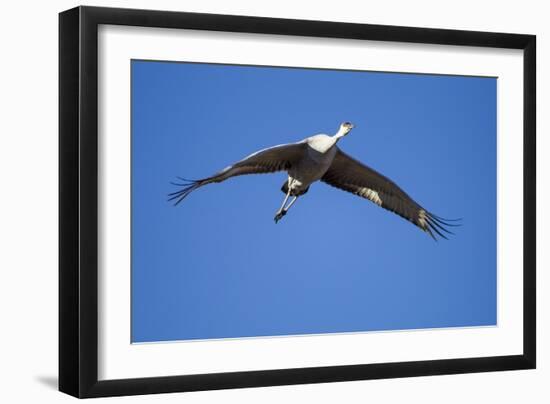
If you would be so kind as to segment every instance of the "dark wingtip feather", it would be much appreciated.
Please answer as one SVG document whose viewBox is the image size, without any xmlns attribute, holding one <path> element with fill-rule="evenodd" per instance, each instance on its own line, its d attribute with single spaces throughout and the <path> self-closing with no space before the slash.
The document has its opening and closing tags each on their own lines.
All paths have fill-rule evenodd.
<svg viewBox="0 0 550 404">
<path fill-rule="evenodd" d="M 430 217 L 434 220 L 446 226 L 458 227 L 462 225 L 461 223 L 449 223 L 452 222 L 460 222 L 464 219 L 460 218 L 452 219 L 443 218 L 432 213 L 429 213 Z"/>
<path fill-rule="evenodd" d="M 428 221 L 427 227 L 430 227 L 432 231 L 433 231 L 442 238 L 448 240 L 448 237 L 447 237 L 435 226 L 430 222 Z"/>
<path fill-rule="evenodd" d="M 455 233 L 449 230 L 448 227 L 458 227 L 462 225 L 461 223 L 449 223 L 450 221 L 457 222 L 463 219 L 445 219 L 435 215 L 433 213 L 422 210 L 424 213 L 424 223 L 420 224 L 420 227 L 426 232 L 435 240 L 437 241 L 436 235 L 444 239 L 448 240 L 448 236 L 445 235 L 445 233 L 449 235 L 454 235 Z"/>
<path fill-rule="evenodd" d="M 193 191 L 198 188 L 202 185 L 202 181 L 187 180 L 179 177 L 177 178 L 183 181 L 185 181 L 188 183 L 182 184 L 181 183 L 169 182 L 173 185 L 178 186 L 183 188 L 177 191 L 168 194 L 168 201 L 175 201 L 173 206 L 176 206 L 184 199 Z"/>
<path fill-rule="evenodd" d="M 446 233 L 454 235 L 454 233 L 453 232 L 449 230 L 441 224 L 436 221 L 432 218 L 428 216 L 427 219 L 428 222 Z"/>
<path fill-rule="evenodd" d="M 201 180 L 192 179 L 188 179 L 178 176 L 176 176 L 176 178 L 182 181 L 189 183 L 195 183 L 200 181 Z"/>
<path fill-rule="evenodd" d="M 429 227 L 427 227 L 423 229 L 427 234 L 429 234 L 432 239 L 437 242 L 438 241 Z"/>
</svg>

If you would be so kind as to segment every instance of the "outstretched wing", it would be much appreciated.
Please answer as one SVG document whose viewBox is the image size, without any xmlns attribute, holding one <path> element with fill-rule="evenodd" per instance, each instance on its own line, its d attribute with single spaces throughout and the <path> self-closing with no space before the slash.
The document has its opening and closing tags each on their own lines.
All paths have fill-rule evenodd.
<svg viewBox="0 0 550 404">
<path fill-rule="evenodd" d="M 416 202 L 395 183 L 381 174 L 344 153 L 338 149 L 332 164 L 321 180 L 327 184 L 367 199 L 381 207 L 397 214 L 413 223 L 435 239 L 434 232 L 443 238 L 447 238 L 443 233 L 451 233 L 446 227 L 457 225 L 449 223 L 450 220 L 441 218 L 426 210 Z"/>
<path fill-rule="evenodd" d="M 239 175 L 269 173 L 289 170 L 291 166 L 300 160 L 304 155 L 306 144 L 302 142 L 285 144 L 275 146 L 258 151 L 231 165 L 209 177 L 197 180 L 189 180 L 178 178 L 184 183 L 176 183 L 173 185 L 182 186 L 180 190 L 169 194 L 169 201 L 175 200 L 175 206 L 179 203 L 193 191 L 207 184 L 214 183 L 218 183 Z"/>
</svg>

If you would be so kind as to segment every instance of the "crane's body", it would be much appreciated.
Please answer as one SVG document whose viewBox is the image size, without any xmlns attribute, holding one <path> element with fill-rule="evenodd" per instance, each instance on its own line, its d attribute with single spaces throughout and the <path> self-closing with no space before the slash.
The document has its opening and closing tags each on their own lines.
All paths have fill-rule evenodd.
<svg viewBox="0 0 550 404">
<path fill-rule="evenodd" d="M 321 179 L 331 165 L 337 150 L 335 146 L 337 141 L 329 136 L 320 134 L 303 140 L 304 144 L 306 145 L 305 152 L 302 159 L 298 160 L 296 164 L 291 167 L 288 171 L 288 182 L 287 186 L 291 191 L 291 195 L 296 196 L 303 195 L 312 183 Z"/>
<path fill-rule="evenodd" d="M 227 167 L 213 176 L 193 181 L 183 179 L 186 183 L 175 184 L 184 188 L 170 194 L 170 200 L 175 200 L 177 205 L 194 190 L 207 184 L 221 182 L 234 176 L 284 171 L 288 172 L 288 178 L 280 189 L 286 194 L 283 202 L 274 219 L 276 223 L 284 216 L 299 197 L 305 194 L 314 182 L 321 181 L 340 189 L 364 198 L 407 219 L 434 238 L 434 232 L 440 236 L 446 238 L 442 232 L 451 233 L 446 227 L 456 225 L 425 210 L 392 181 L 365 165 L 345 154 L 337 146 L 338 141 L 349 133 L 354 126 L 348 122 L 343 122 L 335 135 L 318 134 L 307 138 L 299 142 L 275 146 L 255 152 L 236 163 Z M 294 198 L 288 203 L 290 197 Z"/>
</svg>

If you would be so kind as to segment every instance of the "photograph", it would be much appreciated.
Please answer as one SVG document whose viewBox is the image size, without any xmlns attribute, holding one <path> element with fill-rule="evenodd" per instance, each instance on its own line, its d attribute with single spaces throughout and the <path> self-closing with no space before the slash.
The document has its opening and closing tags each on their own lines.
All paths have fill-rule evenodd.
<svg viewBox="0 0 550 404">
<path fill-rule="evenodd" d="M 497 77 L 204 63 L 169 60 L 132 59 L 131 64 L 131 340 L 132 344 L 239 338 L 272 338 L 292 336 L 497 326 Z"/>
</svg>

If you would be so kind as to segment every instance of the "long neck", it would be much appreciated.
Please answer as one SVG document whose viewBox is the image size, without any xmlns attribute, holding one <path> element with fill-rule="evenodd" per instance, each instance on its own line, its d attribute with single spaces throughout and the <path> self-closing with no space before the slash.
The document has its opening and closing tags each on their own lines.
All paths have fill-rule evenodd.
<svg viewBox="0 0 550 404">
<path fill-rule="evenodd" d="M 348 132 L 348 130 L 342 126 L 341 126 L 337 132 L 333 137 L 333 140 L 334 138 L 336 143 L 340 138 L 341 138 L 345 136 Z"/>
</svg>

